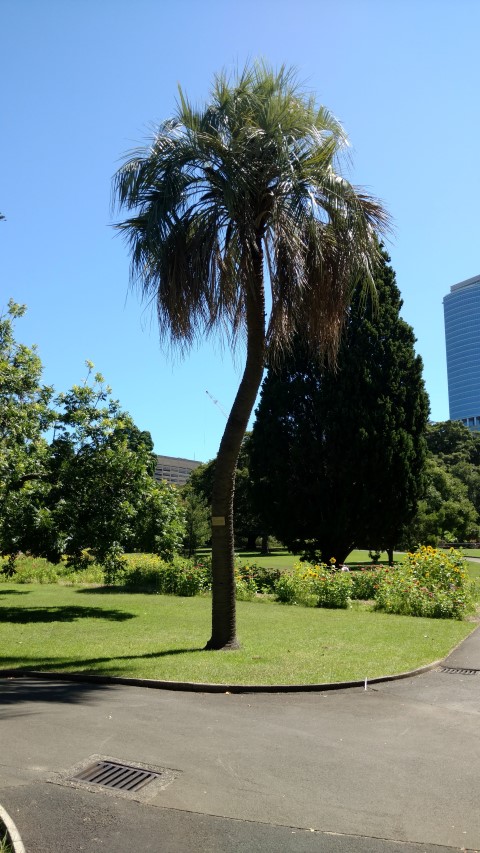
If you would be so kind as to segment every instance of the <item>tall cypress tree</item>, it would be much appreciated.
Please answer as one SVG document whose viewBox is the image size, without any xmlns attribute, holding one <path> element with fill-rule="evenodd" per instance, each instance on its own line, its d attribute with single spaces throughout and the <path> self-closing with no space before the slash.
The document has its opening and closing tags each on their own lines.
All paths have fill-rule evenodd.
<svg viewBox="0 0 480 853">
<path fill-rule="evenodd" d="M 325 364 L 315 363 L 299 342 L 279 366 L 269 369 L 263 385 L 251 442 L 251 469 L 256 504 L 264 516 L 266 527 L 293 550 L 342 563 L 354 546 L 394 549 L 403 527 L 413 517 L 421 491 L 426 449 L 424 436 L 429 407 L 422 377 L 422 359 L 414 351 L 415 338 L 412 329 L 400 316 L 402 302 L 388 254 L 382 249 L 382 260 L 375 278 L 377 297 L 365 299 L 359 289 L 353 299 L 335 371 Z"/>
</svg>

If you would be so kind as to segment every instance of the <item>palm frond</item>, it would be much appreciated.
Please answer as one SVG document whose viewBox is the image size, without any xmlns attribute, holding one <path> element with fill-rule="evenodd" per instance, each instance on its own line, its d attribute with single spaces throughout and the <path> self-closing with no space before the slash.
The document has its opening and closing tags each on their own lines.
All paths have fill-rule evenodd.
<svg viewBox="0 0 480 853">
<path fill-rule="evenodd" d="M 320 353 L 334 357 L 352 288 L 359 278 L 369 281 L 378 253 L 377 234 L 388 230 L 389 219 L 381 203 L 347 181 L 339 170 L 349 142 L 339 121 L 299 85 L 295 71 L 283 66 L 276 71 L 262 61 L 245 67 L 232 82 L 224 72 L 215 78 L 210 101 L 204 109 L 194 108 L 180 87 L 176 114 L 159 127 L 147 147 L 130 153 L 114 178 L 113 195 L 119 208 L 130 215 L 116 226 L 127 242 L 131 259 L 131 282 L 140 288 L 144 298 L 155 300 L 161 337 L 186 350 L 199 335 L 226 330 L 233 347 L 246 326 L 246 296 L 254 286 L 254 258 L 261 244 L 265 255 L 272 305 L 268 325 L 268 343 L 272 357 L 278 357 L 299 333 Z"/>
</svg>

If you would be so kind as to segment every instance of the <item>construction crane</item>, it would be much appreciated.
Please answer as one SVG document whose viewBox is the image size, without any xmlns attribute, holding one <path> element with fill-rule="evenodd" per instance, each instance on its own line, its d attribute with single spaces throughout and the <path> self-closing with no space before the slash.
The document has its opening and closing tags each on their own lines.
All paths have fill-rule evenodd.
<svg viewBox="0 0 480 853">
<path fill-rule="evenodd" d="M 206 389 L 206 393 L 212 401 L 218 408 L 227 420 L 228 416 L 220 404 L 218 400 L 214 398 L 212 394 L 207 390 Z"/>
</svg>

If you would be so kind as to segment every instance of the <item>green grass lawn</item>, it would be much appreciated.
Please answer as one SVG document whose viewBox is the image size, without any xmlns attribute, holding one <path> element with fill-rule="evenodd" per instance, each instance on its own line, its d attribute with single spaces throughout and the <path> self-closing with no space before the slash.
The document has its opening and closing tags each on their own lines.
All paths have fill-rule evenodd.
<svg viewBox="0 0 480 853">
<path fill-rule="evenodd" d="M 260 566 L 283 570 L 291 569 L 295 563 L 299 562 L 299 556 L 291 553 L 286 550 L 274 549 L 267 555 L 263 555 L 258 551 L 239 551 L 238 557 L 241 564 L 246 565 L 254 563 Z"/>
<path fill-rule="evenodd" d="M 299 562 L 299 556 L 291 553 L 286 550 L 275 549 L 268 555 L 263 555 L 258 551 L 253 552 L 245 551 L 241 551 L 238 555 L 239 559 L 242 564 L 255 563 L 262 566 L 283 570 L 287 570 L 292 568 L 294 564 Z M 360 564 L 371 565 L 372 563 L 368 555 L 368 550 L 364 550 L 356 549 L 347 557 L 346 564 Z M 387 562 L 388 558 L 386 552 L 381 553 L 380 562 Z"/>
<path fill-rule="evenodd" d="M 369 678 L 404 671 L 442 658 L 475 627 L 475 623 L 395 616 L 371 612 L 359 603 L 347 611 L 283 606 L 270 601 L 238 602 L 238 627 L 242 650 L 233 652 L 204 652 L 202 648 L 209 636 L 211 603 L 208 597 L 185 598 L 104 591 L 98 588 L 2 583 L 0 587 L 0 668 L 22 668 L 46 671 L 70 671 L 160 679 L 240 684 L 260 684 L 317 683 Z"/>
<path fill-rule="evenodd" d="M 472 580 L 477 581 L 477 587 L 479 593 L 480 591 L 479 583 L 480 579 L 480 563 L 470 561 L 469 562 L 467 558 L 467 565 L 469 574 Z"/>
</svg>

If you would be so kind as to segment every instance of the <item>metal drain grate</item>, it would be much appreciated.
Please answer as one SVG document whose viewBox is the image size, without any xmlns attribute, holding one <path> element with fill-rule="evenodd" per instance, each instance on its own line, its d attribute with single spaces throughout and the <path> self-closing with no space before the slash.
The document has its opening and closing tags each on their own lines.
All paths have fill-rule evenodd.
<svg viewBox="0 0 480 853">
<path fill-rule="evenodd" d="M 179 777 L 181 771 L 174 769 L 146 763 L 124 761 L 121 757 L 102 754 L 93 754 L 68 770 L 50 773 L 46 781 L 50 783 L 75 788 L 85 788 L 92 793 L 100 793 L 133 800 L 146 802 L 157 796 Z"/>
<path fill-rule="evenodd" d="M 475 669 L 468 669 L 460 668 L 444 667 L 440 667 L 440 671 L 450 674 L 460 674 L 475 675 L 480 674 L 480 671 Z"/>
<path fill-rule="evenodd" d="M 74 776 L 73 779 L 89 783 L 97 784 L 112 789 L 131 792 L 136 792 L 143 788 L 151 782 L 161 777 L 161 774 L 125 764 L 102 760 L 99 760 L 90 765 L 82 771 Z"/>
</svg>

